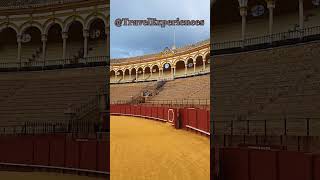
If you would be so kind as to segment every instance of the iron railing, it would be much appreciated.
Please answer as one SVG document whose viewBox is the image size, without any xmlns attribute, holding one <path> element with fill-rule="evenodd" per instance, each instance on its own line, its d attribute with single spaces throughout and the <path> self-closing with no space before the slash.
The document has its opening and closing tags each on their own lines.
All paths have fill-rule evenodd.
<svg viewBox="0 0 320 180">
<path fill-rule="evenodd" d="M 0 3 L 0 10 L 5 9 L 16 9 L 29 8 L 33 8 L 47 6 L 59 5 L 60 4 L 71 3 L 84 1 L 86 0 L 1 0 Z"/>
<path fill-rule="evenodd" d="M 44 69 L 57 69 L 75 67 L 84 67 L 97 66 L 104 65 L 104 66 L 108 65 L 109 60 L 109 56 L 97 56 L 95 57 L 91 57 L 75 59 L 59 59 L 55 60 L 37 61 L 27 61 L 15 62 L 17 61 L 10 62 L 6 62 L 4 61 L 0 62 L 0 70 L 8 71 L 13 70 L 23 70 Z"/>
<path fill-rule="evenodd" d="M 144 103 L 155 105 L 210 105 L 210 99 L 170 99 L 166 100 L 148 100 Z M 129 100 L 120 100 L 116 101 L 111 101 L 111 104 L 129 104 L 133 101 Z"/>
<path fill-rule="evenodd" d="M 266 44 L 276 44 L 277 42 L 290 41 L 294 40 L 295 41 L 307 40 L 316 36 L 320 35 L 320 26 L 314 26 L 316 27 L 311 27 L 300 30 L 291 31 L 272 34 L 273 35 L 257 36 L 259 37 L 248 38 L 244 40 L 240 40 L 221 42 L 213 42 L 211 45 L 211 50 L 214 51 L 222 50 L 227 49 L 234 49 L 243 48 L 249 46 L 254 46 Z"/>
<path fill-rule="evenodd" d="M 49 134 L 70 133 L 75 133 L 73 134 L 81 133 L 85 133 L 89 134 L 103 132 L 108 132 L 107 128 L 103 122 L 87 121 L 73 121 L 69 120 L 71 121 L 61 122 L 27 122 L 21 123 L 14 125 L 4 125 L 0 126 L 0 135 L 23 135 L 44 134 Z"/>
<path fill-rule="evenodd" d="M 240 135 L 253 136 L 257 135 L 262 136 L 282 136 L 280 135 L 287 136 L 285 135 L 292 136 L 320 136 L 320 118 L 280 118 L 278 119 L 254 120 L 241 120 L 219 121 L 213 121 L 214 125 L 214 134 L 219 135 Z"/>
</svg>

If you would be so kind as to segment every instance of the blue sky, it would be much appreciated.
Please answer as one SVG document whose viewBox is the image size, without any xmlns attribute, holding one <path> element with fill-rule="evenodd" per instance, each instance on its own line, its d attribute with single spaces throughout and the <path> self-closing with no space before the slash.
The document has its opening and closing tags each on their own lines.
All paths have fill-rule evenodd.
<svg viewBox="0 0 320 180">
<path fill-rule="evenodd" d="M 178 47 L 198 42 L 204 40 L 209 39 L 210 35 L 210 0 L 111 0 L 110 11 L 111 9 L 110 30 L 111 58 L 122 58 L 138 56 L 146 54 L 161 52 L 166 47 L 172 47 L 173 43 L 174 30 L 175 28 L 176 40 L 176 46 Z M 154 18 L 168 20 L 174 20 L 177 18 L 185 20 L 201 20 L 205 20 L 205 26 L 168 26 L 164 28 L 157 26 L 128 26 L 116 27 L 113 22 L 118 18 L 127 18 L 137 20 L 143 20 L 149 18 Z"/>
</svg>

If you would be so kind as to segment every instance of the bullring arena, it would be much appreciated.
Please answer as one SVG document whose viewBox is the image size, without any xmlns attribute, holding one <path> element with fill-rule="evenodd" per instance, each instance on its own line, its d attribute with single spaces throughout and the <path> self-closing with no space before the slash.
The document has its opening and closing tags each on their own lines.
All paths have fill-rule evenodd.
<svg viewBox="0 0 320 180">
<path fill-rule="evenodd" d="M 92 179 L 101 178 L 105 179 L 109 177 L 109 128 L 106 120 L 109 112 L 107 110 L 108 99 L 106 85 L 106 77 L 109 60 L 109 30 L 109 4 L 100 0 L 75 0 L 61 1 L 57 0 L 43 1 L 19 1 L 5 0 L 0 2 L 0 139 L 0 179 L 20 179 L 24 178 L 37 179 Z"/>
<path fill-rule="evenodd" d="M 210 117 L 209 104 L 210 91 L 209 78 L 210 69 L 209 40 L 198 43 L 174 49 L 165 48 L 164 51 L 154 54 L 122 59 L 111 59 L 110 78 L 110 104 L 111 120 L 110 124 L 111 132 L 111 142 L 110 146 L 111 162 L 110 166 L 111 172 L 111 178 L 122 179 L 210 179 Z"/>
<path fill-rule="evenodd" d="M 294 180 L 309 179 L 319 179 L 319 149 L 320 145 L 319 138 L 319 63 L 320 51 L 319 47 L 320 23 L 320 1 L 294 0 L 268 1 L 228 0 L 213 0 L 211 10 L 213 14 L 211 41 L 211 54 L 213 58 L 211 75 L 213 123 L 212 124 L 214 148 L 211 152 L 215 168 L 215 178 L 227 180 L 242 179 Z"/>
</svg>

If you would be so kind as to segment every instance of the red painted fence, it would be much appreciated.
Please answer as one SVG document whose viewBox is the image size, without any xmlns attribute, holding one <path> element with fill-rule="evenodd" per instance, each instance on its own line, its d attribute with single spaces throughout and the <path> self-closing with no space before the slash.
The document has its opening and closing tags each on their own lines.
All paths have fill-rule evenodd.
<svg viewBox="0 0 320 180">
<path fill-rule="evenodd" d="M 180 119 L 180 125 L 179 123 L 180 128 L 187 129 L 191 129 L 204 134 L 210 135 L 210 111 L 205 109 L 193 108 L 181 108 L 157 107 L 153 106 L 135 105 L 119 104 L 115 104 L 110 106 L 110 110 L 111 114 L 118 115 L 122 115 L 135 116 L 153 119 L 172 122 L 177 126 L 177 119 Z"/>
<path fill-rule="evenodd" d="M 27 135 L 23 136 L 0 136 L 0 162 L 5 163 L 25 164 L 34 165 L 47 166 L 64 167 L 88 170 L 107 172 L 110 170 L 109 163 L 109 144 L 107 140 L 80 140 L 74 139 L 65 135 Z"/>
<path fill-rule="evenodd" d="M 320 155 L 308 153 L 287 151 L 283 150 L 263 150 L 243 148 L 224 148 L 220 150 L 220 156 L 221 164 L 220 171 L 221 179 L 228 180 L 296 180 L 320 180 Z"/>
</svg>

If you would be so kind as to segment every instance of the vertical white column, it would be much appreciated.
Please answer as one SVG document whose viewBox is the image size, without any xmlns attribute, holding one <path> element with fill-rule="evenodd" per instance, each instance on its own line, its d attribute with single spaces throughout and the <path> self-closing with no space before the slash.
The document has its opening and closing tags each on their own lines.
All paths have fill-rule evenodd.
<svg viewBox="0 0 320 180">
<path fill-rule="evenodd" d="M 67 45 L 68 33 L 67 32 L 63 32 L 62 34 L 63 44 L 63 57 L 61 58 L 66 59 L 66 53 Z"/>
<path fill-rule="evenodd" d="M 46 61 L 46 46 L 47 38 L 47 34 L 42 34 L 42 39 L 41 37 L 42 43 L 42 56 L 43 64 L 45 67 Z"/>
<path fill-rule="evenodd" d="M 20 68 L 21 66 L 21 62 L 22 64 L 21 59 L 21 48 L 22 50 L 21 41 L 21 35 L 17 35 L 17 42 L 18 46 L 18 50 L 17 54 L 18 52 L 17 59 L 20 64 Z"/>
<path fill-rule="evenodd" d="M 123 79 L 122 79 L 124 82 L 125 78 L 125 70 L 123 73 Z"/>
<path fill-rule="evenodd" d="M 131 69 L 129 69 L 129 76 L 130 82 L 132 80 L 131 71 Z"/>
<path fill-rule="evenodd" d="M 84 57 L 85 59 L 88 55 L 88 43 L 89 31 L 87 30 L 83 30 L 84 44 Z"/>
<path fill-rule="evenodd" d="M 188 66 L 187 62 L 185 62 L 185 73 L 184 73 L 186 77 L 187 73 L 188 69 L 187 70 Z"/>
<path fill-rule="evenodd" d="M 242 27 L 241 38 L 243 42 L 242 46 L 244 47 L 245 43 L 246 27 L 246 22 L 247 10 L 247 6 L 248 0 L 238 0 L 239 4 L 240 16 L 241 14 L 242 20 Z"/>
<path fill-rule="evenodd" d="M 304 9 L 303 0 L 299 0 L 299 25 L 300 29 L 303 29 L 304 27 Z"/>
<path fill-rule="evenodd" d="M 194 73 L 195 75 L 196 69 L 196 61 L 193 61 Z"/>
<path fill-rule="evenodd" d="M 203 59 L 203 71 L 205 71 L 206 67 L 206 61 L 207 60 Z"/>
<path fill-rule="evenodd" d="M 275 4 L 274 0 L 269 0 L 267 1 L 267 5 L 269 12 L 269 37 L 270 35 L 270 38 L 273 33 L 273 17 L 274 19 L 273 11 L 274 7 L 275 9 Z"/>
<path fill-rule="evenodd" d="M 145 80 L 145 69 L 143 69 L 143 80 Z"/>
</svg>

